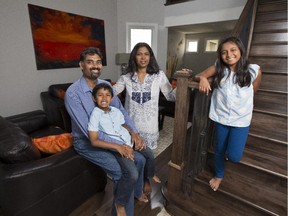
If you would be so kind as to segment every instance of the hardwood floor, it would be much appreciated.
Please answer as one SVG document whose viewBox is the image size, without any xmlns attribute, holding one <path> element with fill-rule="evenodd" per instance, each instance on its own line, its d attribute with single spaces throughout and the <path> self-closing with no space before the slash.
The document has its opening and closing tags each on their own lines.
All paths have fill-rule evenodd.
<svg viewBox="0 0 288 216">
<path fill-rule="evenodd" d="M 156 166 L 156 171 L 157 175 L 161 178 L 162 184 L 152 183 L 152 190 L 151 199 L 149 203 L 143 203 L 135 200 L 135 205 L 134 214 L 138 216 L 156 216 L 162 211 L 163 205 L 165 201 L 162 195 L 161 190 L 161 186 L 167 181 L 168 173 L 168 161 L 169 163 L 172 147 L 171 145 L 163 151 L 155 160 Z M 113 184 L 111 180 L 109 180 L 104 191 L 93 196 L 80 206 L 72 212 L 69 216 L 104 216 L 111 215 L 111 209 L 113 198 L 112 190 Z M 164 214 L 160 214 L 164 216 Z M 166 215 L 170 214 L 165 214 Z"/>
</svg>

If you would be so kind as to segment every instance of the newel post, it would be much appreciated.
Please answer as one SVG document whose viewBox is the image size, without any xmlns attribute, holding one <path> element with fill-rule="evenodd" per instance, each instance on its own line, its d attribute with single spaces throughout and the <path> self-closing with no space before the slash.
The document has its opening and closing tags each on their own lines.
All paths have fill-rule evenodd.
<svg viewBox="0 0 288 216">
<path fill-rule="evenodd" d="M 186 139 L 187 127 L 188 118 L 189 110 L 190 96 L 191 90 L 188 86 L 189 78 L 193 77 L 191 71 L 176 71 L 177 83 L 177 88 L 176 97 L 175 112 L 174 123 L 173 138 L 171 159 L 168 164 L 169 166 L 169 173 L 167 187 L 169 193 L 175 191 L 181 191 L 181 183 L 183 174 L 184 160 L 184 155 Z"/>
</svg>

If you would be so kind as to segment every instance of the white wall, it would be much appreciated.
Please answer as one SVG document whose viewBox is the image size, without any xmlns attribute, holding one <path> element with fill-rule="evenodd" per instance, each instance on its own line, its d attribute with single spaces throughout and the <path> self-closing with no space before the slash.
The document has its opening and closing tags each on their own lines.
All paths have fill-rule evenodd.
<svg viewBox="0 0 288 216">
<path fill-rule="evenodd" d="M 158 35 L 157 60 L 161 68 L 165 70 L 166 66 L 168 35 L 167 28 L 173 26 L 186 25 L 190 24 L 205 23 L 238 19 L 247 1 L 248 0 L 219 0 L 215 1 L 207 0 L 201 0 L 191 1 L 184 3 L 166 6 L 164 4 L 165 0 L 117 0 L 118 28 L 118 52 L 126 52 L 126 23 L 130 22 L 157 23 L 159 28 Z"/>
<path fill-rule="evenodd" d="M 158 23 L 158 36 L 157 59 L 160 66 L 164 71 L 166 67 L 167 45 L 168 32 L 166 27 L 189 24 L 220 21 L 237 19 L 239 16 L 247 0 L 217 0 L 217 4 L 208 0 L 198 0 L 180 4 L 168 6 L 164 6 L 165 0 L 60 0 L 0 0 L 0 39 L 1 43 L 0 56 L 0 64 L 1 68 L 0 77 L 0 115 L 4 117 L 43 108 L 42 107 L 39 94 L 47 89 L 49 85 L 59 83 L 73 82 L 79 78 L 81 74 L 79 68 L 50 70 L 37 70 L 35 60 L 28 9 L 28 3 L 53 9 L 104 20 L 105 24 L 105 32 L 107 64 L 100 78 L 109 78 L 114 81 L 118 78 L 120 67 L 115 65 L 115 53 L 126 51 L 126 22 Z"/>
<path fill-rule="evenodd" d="M 158 24 L 158 37 L 157 44 L 158 42 L 157 51 L 157 61 L 161 69 L 165 71 L 166 65 L 167 41 L 167 28 L 164 27 L 164 14 L 165 10 L 164 4 L 164 0 L 117 0 L 118 30 L 118 52 L 121 53 L 126 52 L 126 22 L 141 23 L 147 23 Z"/>
<path fill-rule="evenodd" d="M 204 23 L 225 21 L 228 20 L 234 20 L 238 19 L 247 1 L 248 0 L 213 0 L 215 1 L 207 0 L 194 0 L 196 1 L 191 1 L 179 4 L 177 4 L 165 7 L 165 15 L 164 24 L 166 27 L 175 26 Z"/>
<path fill-rule="evenodd" d="M 4 0 L 0 0 L 0 41 L 1 46 L 0 53 L 0 109 L 0 115 L 4 117 L 43 108 L 40 99 L 40 91 L 46 91 L 49 85 L 59 83 L 73 82 L 79 78 L 82 73 L 79 68 L 44 70 L 37 70 L 36 67 L 35 57 L 28 11 L 28 3 L 53 9 L 104 20 L 105 28 L 105 36 L 107 61 L 107 65 L 104 69 L 101 77 L 104 78 L 116 79 L 114 74 L 118 74 L 117 70 L 119 69 L 115 64 L 115 54 L 117 51 L 117 6 L 114 0 L 85 0 L 81 1 L 77 0 L 14 0 L 10 1 Z"/>
</svg>

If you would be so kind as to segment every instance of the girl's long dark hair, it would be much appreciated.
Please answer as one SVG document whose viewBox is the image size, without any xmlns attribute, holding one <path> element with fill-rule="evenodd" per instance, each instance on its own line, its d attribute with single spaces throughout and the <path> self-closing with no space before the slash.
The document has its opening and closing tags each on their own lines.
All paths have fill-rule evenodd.
<svg viewBox="0 0 288 216">
<path fill-rule="evenodd" d="M 148 50 L 150 54 L 150 59 L 149 63 L 147 67 L 147 71 L 146 72 L 151 75 L 151 74 L 158 73 L 160 69 L 152 49 L 151 48 L 147 43 L 146 43 L 141 42 L 136 44 L 131 52 L 126 73 L 131 73 L 132 76 L 138 69 L 138 67 L 136 61 L 136 57 L 138 50 L 142 47 L 146 47 Z"/>
<path fill-rule="evenodd" d="M 248 69 L 249 62 L 246 58 L 246 51 L 244 46 L 240 39 L 236 37 L 232 36 L 229 37 L 224 39 L 220 42 L 217 51 L 218 58 L 216 62 L 216 68 L 217 72 L 214 81 L 214 87 L 216 88 L 221 87 L 220 83 L 224 76 L 224 69 L 227 68 L 229 72 L 228 77 L 231 75 L 231 71 L 229 65 L 223 62 L 222 58 L 221 57 L 221 53 L 223 45 L 224 44 L 228 42 L 232 42 L 236 44 L 240 51 L 241 55 L 241 57 L 237 63 L 236 70 L 234 76 L 234 82 L 238 84 L 240 87 L 249 86 L 251 85 L 251 75 Z"/>
</svg>

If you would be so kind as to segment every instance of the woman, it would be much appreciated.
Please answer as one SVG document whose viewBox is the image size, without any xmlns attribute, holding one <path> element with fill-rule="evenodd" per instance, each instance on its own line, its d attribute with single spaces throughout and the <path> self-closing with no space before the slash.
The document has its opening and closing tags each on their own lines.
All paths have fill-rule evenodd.
<svg viewBox="0 0 288 216">
<path fill-rule="evenodd" d="M 113 86 L 118 94 L 122 92 L 126 88 L 125 108 L 132 119 L 133 119 L 142 139 L 149 148 L 153 149 L 157 149 L 157 141 L 159 137 L 158 122 L 158 109 L 159 95 L 160 91 L 163 93 L 167 100 L 175 101 L 176 91 L 172 87 L 164 72 L 160 70 L 151 47 L 146 43 L 137 43 L 131 52 L 126 74 L 121 76 L 115 85 Z"/>
<path fill-rule="evenodd" d="M 140 136 L 145 144 L 152 149 L 156 149 L 159 136 L 158 123 L 158 107 L 160 90 L 163 93 L 167 100 L 175 101 L 176 92 L 172 87 L 164 72 L 160 70 L 151 47 L 146 43 L 137 43 L 131 52 L 126 74 L 121 76 L 115 85 L 113 86 L 118 95 L 120 93 L 126 88 L 125 108 L 131 118 L 134 122 Z M 145 172 L 144 177 L 145 184 L 144 188 L 144 192 L 148 195 L 151 191 L 150 183 L 147 177 L 147 172 Z M 137 188 L 135 191 L 135 196 L 137 197 L 141 196 L 142 191 L 137 191 Z M 160 183 L 160 179 L 156 178 L 152 178 L 155 182 Z"/>
</svg>

